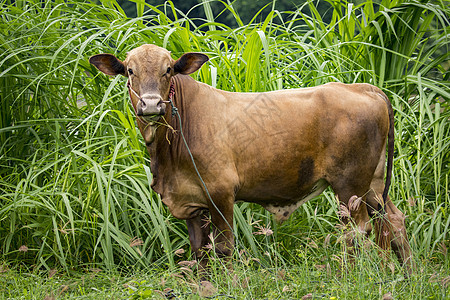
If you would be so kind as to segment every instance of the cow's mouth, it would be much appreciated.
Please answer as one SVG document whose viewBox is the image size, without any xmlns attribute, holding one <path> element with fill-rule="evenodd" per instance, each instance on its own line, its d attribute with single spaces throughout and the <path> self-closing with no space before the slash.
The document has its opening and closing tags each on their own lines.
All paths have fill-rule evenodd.
<svg viewBox="0 0 450 300">
<path fill-rule="evenodd" d="M 143 115 L 138 115 L 138 117 L 150 125 L 154 125 L 155 123 L 156 122 L 160 120 L 164 115 L 164 113 L 160 113 L 162 114 Z"/>
</svg>

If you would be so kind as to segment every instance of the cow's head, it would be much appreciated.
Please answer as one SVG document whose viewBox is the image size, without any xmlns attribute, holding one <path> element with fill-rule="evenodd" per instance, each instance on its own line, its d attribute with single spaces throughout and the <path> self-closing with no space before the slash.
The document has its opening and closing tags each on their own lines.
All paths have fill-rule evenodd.
<svg viewBox="0 0 450 300">
<path fill-rule="evenodd" d="M 168 99 L 170 87 L 171 77 L 179 73 L 184 74 L 191 74 L 197 70 L 208 60 L 208 56 L 200 53 L 187 53 L 182 56 L 176 61 L 172 59 L 169 51 L 163 48 L 153 45 L 147 44 L 134 49 L 129 52 L 125 61 L 121 61 L 111 54 L 100 54 L 90 57 L 89 62 L 102 72 L 108 75 L 116 75 L 120 74 L 129 78 L 129 86 L 133 105 L 138 116 L 149 122 L 155 118 L 165 114 L 166 107 L 165 103 Z"/>
</svg>

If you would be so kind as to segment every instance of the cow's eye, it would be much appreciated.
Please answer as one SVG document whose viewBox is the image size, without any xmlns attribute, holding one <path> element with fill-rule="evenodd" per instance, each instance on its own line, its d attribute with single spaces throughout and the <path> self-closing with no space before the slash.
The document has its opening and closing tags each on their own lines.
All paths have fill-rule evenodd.
<svg viewBox="0 0 450 300">
<path fill-rule="evenodd" d="M 132 68 L 128 69 L 128 73 L 129 75 L 133 75 L 134 74 L 132 69 L 130 69 Z"/>
<path fill-rule="evenodd" d="M 168 75 L 171 71 L 171 67 L 168 67 L 167 70 L 166 74 L 167 73 Z"/>
</svg>

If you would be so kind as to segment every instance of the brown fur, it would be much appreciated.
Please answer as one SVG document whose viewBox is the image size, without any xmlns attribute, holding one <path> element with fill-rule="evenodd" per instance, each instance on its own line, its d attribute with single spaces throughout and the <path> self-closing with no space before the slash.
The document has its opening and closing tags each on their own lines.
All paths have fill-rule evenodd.
<svg viewBox="0 0 450 300">
<path fill-rule="evenodd" d="M 173 117 L 169 105 L 162 115 L 144 115 L 136 118 L 151 157 L 151 169 L 154 176 L 152 186 L 176 218 L 186 219 L 192 247 L 198 258 L 206 265 L 203 253 L 211 241 L 206 237 L 210 227 L 200 218 L 209 210 L 216 253 L 229 257 L 232 252 L 234 241 L 231 225 L 233 224 L 233 206 L 236 200 L 258 203 L 273 213 L 278 220 L 283 221 L 304 202 L 323 191 L 330 184 L 343 204 L 347 205 L 351 196 L 358 195 L 368 205 L 353 205 L 351 216 L 359 230 L 368 234 L 371 229 L 368 215 L 376 215 L 379 210 L 384 217 L 375 223 L 378 244 L 386 250 L 390 243 L 400 259 L 411 267 L 410 251 L 402 215 L 386 195 L 390 180 L 388 174 L 386 187 L 384 182 L 386 141 L 389 134 L 388 155 L 388 173 L 392 170 L 393 140 L 393 114 L 389 101 L 381 90 L 369 84 L 353 84 L 331 83 L 316 87 L 263 93 L 231 93 L 215 89 L 186 75 L 196 71 L 208 58 L 203 54 L 189 52 L 175 62 L 168 51 L 153 45 L 145 45 L 131 51 L 124 62 L 116 61 L 102 54 L 91 58 L 91 62 L 101 71 L 111 74 L 120 62 L 130 78 L 131 87 L 140 97 L 130 94 L 133 106 L 156 105 L 154 99 L 168 100 L 170 82 L 174 84 L 175 94 L 173 101 L 180 114 L 181 125 L 177 116 Z M 181 127 L 199 172 L 207 187 L 210 198 L 197 174 L 180 132 Z"/>
</svg>

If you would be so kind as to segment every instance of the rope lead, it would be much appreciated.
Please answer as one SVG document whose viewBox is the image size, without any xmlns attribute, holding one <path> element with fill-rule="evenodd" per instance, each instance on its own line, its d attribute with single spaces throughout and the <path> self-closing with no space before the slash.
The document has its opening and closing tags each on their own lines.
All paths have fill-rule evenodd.
<svg viewBox="0 0 450 300">
<path fill-rule="evenodd" d="M 174 116 L 178 114 L 178 110 L 177 107 L 174 106 L 172 101 L 170 101 L 172 108 L 172 116 Z"/>
</svg>

